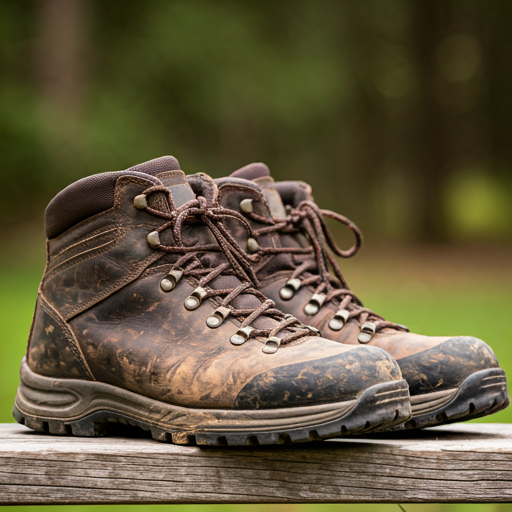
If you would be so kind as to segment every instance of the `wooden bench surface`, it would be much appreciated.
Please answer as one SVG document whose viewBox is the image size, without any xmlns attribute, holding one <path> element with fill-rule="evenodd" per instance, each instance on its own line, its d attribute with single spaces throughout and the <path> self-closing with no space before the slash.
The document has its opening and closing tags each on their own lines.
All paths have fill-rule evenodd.
<svg viewBox="0 0 512 512">
<path fill-rule="evenodd" d="M 150 439 L 57 437 L 37 434 L 18 424 L 0 424 L 0 505 L 28 504 L 170 503 L 381 502 L 512 502 L 512 424 L 459 424 L 414 432 L 349 438 L 295 445 L 245 448 L 181 446 L 156 442 Z"/>
</svg>

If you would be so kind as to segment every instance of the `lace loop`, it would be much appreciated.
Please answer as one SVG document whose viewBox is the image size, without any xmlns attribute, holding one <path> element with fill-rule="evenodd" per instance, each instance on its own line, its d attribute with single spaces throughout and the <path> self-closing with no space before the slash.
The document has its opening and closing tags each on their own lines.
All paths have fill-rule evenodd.
<svg viewBox="0 0 512 512">
<path fill-rule="evenodd" d="M 149 206 L 148 196 L 155 193 L 163 193 L 168 200 L 168 206 L 173 205 L 170 192 L 165 186 L 152 186 L 134 198 L 134 206 L 167 221 L 148 235 L 148 244 L 154 249 L 177 255 L 177 259 L 170 270 L 160 282 L 161 289 L 166 292 L 173 290 L 184 275 L 197 279 L 197 286 L 185 300 L 184 305 L 187 310 L 192 311 L 198 308 L 207 298 L 221 299 L 221 303 L 205 323 L 211 328 L 218 328 L 228 316 L 241 320 L 241 326 L 231 338 L 231 343 L 237 345 L 245 343 L 250 337 L 266 337 L 267 341 L 273 339 L 268 348 L 270 354 L 274 352 L 283 344 L 289 343 L 306 335 L 319 335 L 295 318 L 286 316 L 275 308 L 275 303 L 267 298 L 257 290 L 258 280 L 253 266 L 259 254 L 249 255 L 242 249 L 224 224 L 224 219 L 234 219 L 244 227 L 249 238 L 255 240 L 257 236 L 244 216 L 236 211 L 225 208 L 217 204 L 209 204 L 204 197 L 199 196 L 174 209 L 170 208 L 161 210 Z M 186 244 L 184 238 L 184 225 L 199 222 L 206 226 L 217 243 L 200 244 L 196 241 L 191 245 Z M 208 285 L 220 275 L 234 275 L 242 282 L 233 288 L 219 289 Z M 243 293 L 255 296 L 260 302 L 259 306 L 250 308 L 235 308 L 231 302 Z M 258 329 L 250 325 L 263 315 L 275 319 L 275 327 L 266 329 Z M 213 267 L 205 261 L 204 255 L 211 252 L 222 253 L 227 260 Z M 170 229 L 173 241 L 172 246 L 162 243 L 161 232 Z M 276 338 L 277 333 L 284 333 L 283 338 Z"/>
<path fill-rule="evenodd" d="M 361 331 L 357 339 L 362 343 L 368 343 L 377 332 L 387 327 L 399 330 L 408 330 L 405 326 L 387 321 L 371 310 L 364 307 L 359 299 L 349 288 L 333 254 L 343 258 L 353 257 L 360 249 L 363 239 L 361 231 L 350 219 L 333 211 L 321 209 L 312 201 L 306 200 L 299 203 L 296 207 L 289 209 L 287 217 L 283 218 L 265 219 L 250 212 L 246 215 L 256 221 L 267 225 L 255 231 L 257 236 L 270 233 L 287 234 L 300 233 L 306 236 L 311 245 L 307 247 L 267 247 L 260 249 L 262 254 L 276 254 L 280 253 L 297 254 L 311 254 L 315 259 L 308 259 L 299 265 L 291 274 L 287 282 L 280 291 L 280 295 L 283 300 L 290 300 L 299 288 L 310 285 L 316 285 L 315 292 L 304 308 L 304 312 L 309 315 L 316 315 L 324 304 L 331 302 L 338 303 L 338 309 L 328 324 L 331 330 L 339 331 L 351 320 L 358 321 Z M 355 243 L 349 250 L 342 250 L 336 243 L 326 224 L 325 218 L 331 218 L 346 226 L 354 234 Z"/>
</svg>

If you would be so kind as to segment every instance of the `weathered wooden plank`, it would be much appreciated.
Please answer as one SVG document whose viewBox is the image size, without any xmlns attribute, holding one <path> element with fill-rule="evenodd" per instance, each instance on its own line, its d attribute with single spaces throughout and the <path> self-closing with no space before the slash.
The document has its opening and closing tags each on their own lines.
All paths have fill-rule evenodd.
<svg viewBox="0 0 512 512">
<path fill-rule="evenodd" d="M 409 433 L 332 440 L 325 442 L 273 447 L 221 448 L 182 446 L 159 443 L 149 439 L 57 437 L 37 434 L 17 424 L 1 424 L 0 429 L 0 504 L 199 503 L 322 502 L 512 502 L 512 424 L 461 424 Z"/>
</svg>

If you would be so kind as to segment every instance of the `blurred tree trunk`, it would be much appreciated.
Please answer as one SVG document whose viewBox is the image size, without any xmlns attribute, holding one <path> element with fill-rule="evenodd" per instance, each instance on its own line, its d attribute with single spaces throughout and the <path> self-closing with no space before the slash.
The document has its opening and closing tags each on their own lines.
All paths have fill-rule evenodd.
<svg viewBox="0 0 512 512">
<path fill-rule="evenodd" d="M 77 144 L 80 108 L 87 67 L 87 25 L 89 9 L 89 0 L 43 0 L 39 2 L 38 29 L 34 59 L 36 78 L 43 97 L 49 141 L 59 148 L 74 149 Z"/>
<path fill-rule="evenodd" d="M 512 173 L 510 168 L 512 160 L 512 145 L 511 141 L 512 125 L 512 20 L 512 2 L 498 2 L 490 4 L 490 8 L 483 0 L 481 4 L 487 7 L 485 14 L 485 29 L 484 48 L 490 91 L 489 97 L 491 122 L 491 141 L 492 149 L 491 154 L 495 157 L 494 170 L 507 180 L 512 179 Z"/>
<path fill-rule="evenodd" d="M 372 53 L 375 37 L 374 28 L 369 25 L 365 10 L 369 7 L 358 0 L 347 0 L 339 3 L 339 18 L 342 22 L 343 29 L 340 33 L 340 45 L 344 53 L 339 59 L 345 59 L 350 71 L 353 87 L 352 95 L 344 113 L 345 118 L 342 127 L 338 129 L 344 142 L 341 147 L 345 170 L 340 192 L 346 194 L 345 200 L 355 218 L 365 219 L 378 213 L 372 204 L 372 199 L 375 195 L 374 187 L 380 182 L 377 178 L 381 170 L 386 151 L 385 145 L 387 120 L 383 111 L 381 98 L 375 98 L 372 70 L 374 57 Z"/>
<path fill-rule="evenodd" d="M 418 72 L 418 86 L 415 113 L 415 128 L 411 138 L 412 164 L 418 178 L 418 188 L 416 194 L 417 235 L 420 240 L 441 241 L 446 237 L 446 232 L 442 196 L 444 176 L 449 155 L 446 114 L 436 94 L 438 74 L 436 62 L 436 51 L 441 38 L 446 34 L 446 26 L 447 10 L 451 3 L 444 0 L 413 0 L 412 5 L 411 46 L 414 53 Z"/>
</svg>

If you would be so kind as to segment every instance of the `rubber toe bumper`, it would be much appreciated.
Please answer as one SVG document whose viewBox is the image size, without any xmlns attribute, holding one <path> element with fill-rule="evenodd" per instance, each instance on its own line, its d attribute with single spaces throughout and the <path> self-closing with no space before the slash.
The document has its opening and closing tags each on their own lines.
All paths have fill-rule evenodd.
<svg viewBox="0 0 512 512">
<path fill-rule="evenodd" d="M 421 428 L 481 417 L 504 409 L 509 402 L 505 373 L 500 369 L 496 356 L 488 345 L 481 340 L 471 337 L 456 337 L 425 351 L 407 357 L 397 361 L 401 369 L 403 377 L 407 380 L 410 389 L 413 418 L 397 429 Z"/>
<path fill-rule="evenodd" d="M 454 337 L 430 349 L 397 360 L 403 376 L 408 381 L 411 396 L 459 387 L 465 379 L 475 372 L 492 368 L 500 368 L 497 359 L 493 351 L 486 343 L 479 339 L 471 337 Z"/>
<path fill-rule="evenodd" d="M 233 406 L 237 409 L 260 409 L 305 406 L 356 399 L 364 390 L 374 385 L 400 379 L 401 375 L 396 363 L 388 353 L 381 349 L 371 347 L 359 347 L 330 357 L 274 368 L 263 373 L 254 378 L 241 389 Z"/>
</svg>

